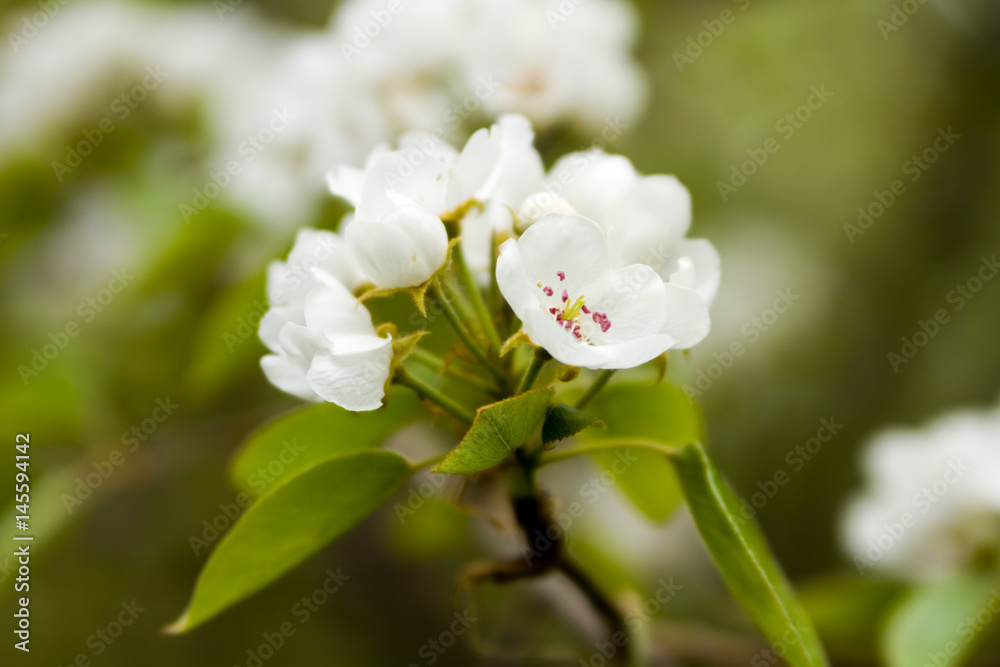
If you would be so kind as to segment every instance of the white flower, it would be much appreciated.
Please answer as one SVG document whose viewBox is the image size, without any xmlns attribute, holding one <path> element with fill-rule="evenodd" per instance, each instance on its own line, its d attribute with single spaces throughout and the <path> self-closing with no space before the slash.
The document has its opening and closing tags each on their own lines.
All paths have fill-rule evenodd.
<svg viewBox="0 0 1000 667">
<path fill-rule="evenodd" d="M 426 132 L 410 132 L 401 137 L 399 150 L 389 151 L 379 147 L 368 160 L 364 172 L 343 165 L 328 173 L 329 190 L 356 205 L 356 219 L 346 232 L 347 242 L 363 271 L 378 287 L 387 289 L 417 286 L 429 279 L 445 261 L 449 239 L 442 220 L 473 204 L 485 205 L 497 188 L 506 156 L 530 143 L 532 134 L 525 118 L 506 116 L 488 130 L 484 128 L 474 133 L 460 153 L 442 139 Z"/>
<path fill-rule="evenodd" d="M 261 365 L 270 382 L 283 391 L 307 400 L 333 402 L 349 410 L 371 410 L 380 406 L 392 359 L 391 338 L 381 338 L 376 334 L 368 309 L 359 304 L 347 286 L 355 287 L 363 282 L 342 240 L 332 232 L 302 229 L 286 262 L 273 262 L 268 269 L 268 295 L 272 308 L 260 319 L 259 336 L 272 353 L 262 358 Z"/>
<path fill-rule="evenodd" d="M 663 279 L 693 287 L 709 305 L 714 298 L 720 279 L 720 263 L 718 253 L 708 240 L 685 238 L 691 223 L 691 198 L 686 188 L 673 176 L 661 175 L 643 176 L 637 173 L 628 159 L 594 150 L 569 154 L 557 161 L 549 174 L 550 190 L 560 193 L 574 210 L 600 224 L 611 241 L 617 265 L 640 263 L 653 267 Z M 681 260 L 685 258 L 690 260 L 689 266 Z"/>
<path fill-rule="evenodd" d="M 942 416 L 923 429 L 894 429 L 875 434 L 863 456 L 867 487 L 850 500 L 844 513 L 841 532 L 846 552 L 862 572 L 871 567 L 919 579 L 935 578 L 968 566 L 978 555 L 1000 551 L 1000 407 L 989 411 L 961 411 Z"/>
<path fill-rule="evenodd" d="M 497 266 L 497 283 L 503 295 L 521 321 L 527 336 L 562 363 L 594 369 L 630 368 L 649 361 L 671 348 L 685 348 L 697 344 L 709 331 L 708 307 L 692 289 L 663 281 L 650 267 L 639 264 L 614 268 L 608 243 L 601 228 L 594 222 L 582 216 L 551 213 L 527 230 L 517 241 L 510 239 L 503 244 Z"/>
</svg>

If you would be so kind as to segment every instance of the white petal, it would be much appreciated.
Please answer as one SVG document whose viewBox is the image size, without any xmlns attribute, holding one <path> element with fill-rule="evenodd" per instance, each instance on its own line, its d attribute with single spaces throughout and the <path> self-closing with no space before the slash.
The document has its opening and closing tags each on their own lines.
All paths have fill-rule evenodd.
<svg viewBox="0 0 1000 667">
<path fill-rule="evenodd" d="M 304 310 L 305 323 L 308 327 L 318 329 L 330 340 L 334 340 L 336 336 L 351 334 L 374 335 L 375 331 L 370 314 L 366 307 L 358 302 L 356 298 L 341 285 L 335 283 L 331 286 L 316 289 L 310 292 L 306 299 Z"/>
<path fill-rule="evenodd" d="M 354 206 L 357 206 L 361 198 L 365 175 L 363 170 L 346 165 L 338 165 L 328 172 L 326 176 L 326 183 L 331 193 L 344 199 Z"/>
<path fill-rule="evenodd" d="M 600 151 L 593 150 L 568 154 L 556 162 L 551 169 L 549 178 L 553 191 L 560 191 L 575 211 L 592 219 L 604 226 L 612 207 L 622 194 L 637 181 L 638 176 L 630 161 L 623 156 L 609 155 Z"/>
<path fill-rule="evenodd" d="M 295 312 L 291 309 L 278 307 L 269 309 L 262 317 L 259 324 L 258 335 L 263 344 L 273 352 L 277 353 L 281 351 L 279 337 L 280 331 L 286 323 L 292 322 L 302 325 L 305 323 L 303 318 L 294 318 Z"/>
<path fill-rule="evenodd" d="M 611 266 L 607 243 L 603 233 L 596 223 L 580 215 L 567 215 L 551 213 L 532 226 L 522 235 L 517 244 L 519 262 L 523 263 L 525 274 L 534 286 L 538 280 L 560 293 L 564 289 L 575 297 L 580 294 L 587 285 L 597 281 L 609 271 Z M 560 280 L 557 272 L 565 273 L 565 280 Z"/>
<path fill-rule="evenodd" d="M 721 280 L 720 257 L 714 246 L 707 239 L 685 239 L 677 247 L 677 254 L 690 259 L 694 275 L 694 282 L 693 287 L 707 304 L 711 305 L 717 292 Z"/>
<path fill-rule="evenodd" d="M 261 367 L 269 382 L 280 390 L 306 400 L 313 401 L 321 401 L 321 397 L 312 389 L 306 377 L 306 367 L 297 360 L 285 355 L 265 355 L 261 360 Z"/>
<path fill-rule="evenodd" d="M 692 289 L 669 283 L 664 284 L 667 300 L 667 320 L 663 332 L 675 338 L 677 342 L 674 348 L 685 349 L 692 347 L 703 339 L 710 331 L 710 320 L 708 306 L 699 294 Z"/>
<path fill-rule="evenodd" d="M 448 243 L 447 233 L 440 219 L 420 207 L 407 206 L 394 209 L 380 220 L 374 221 L 358 220 L 346 230 L 348 244 L 363 273 L 371 279 L 377 287 L 388 289 L 415 286 L 425 282 L 445 261 Z"/>
<path fill-rule="evenodd" d="M 612 323 L 608 332 L 597 334 L 601 344 L 625 342 L 644 336 L 662 333 L 668 320 L 668 301 L 665 284 L 657 273 L 647 266 L 637 264 L 611 271 L 603 294 L 591 296 L 591 291 L 587 292 L 587 304 L 591 309 L 606 314 Z"/>
<path fill-rule="evenodd" d="M 343 342 L 344 351 L 321 352 L 315 356 L 307 374 L 308 381 L 313 390 L 325 399 L 349 410 L 356 411 L 374 410 L 381 406 L 384 395 L 384 388 L 389 376 L 392 355 L 391 340 L 371 336 L 363 337 L 357 336 Z"/>
<path fill-rule="evenodd" d="M 670 349 L 677 347 L 677 340 L 668 334 L 659 333 L 645 336 L 632 340 L 610 344 L 603 344 L 599 347 L 606 352 L 608 360 L 598 368 L 605 369 L 625 369 L 635 367 L 654 359 Z"/>
<path fill-rule="evenodd" d="M 499 135 L 484 128 L 474 133 L 458 157 L 452 169 L 448 185 L 445 206 L 450 211 L 471 199 L 488 196 L 487 188 L 499 167 L 501 154 L 501 140 Z"/>
<path fill-rule="evenodd" d="M 613 226 L 620 228 L 625 236 L 624 242 L 627 248 L 634 229 L 642 244 L 647 239 L 668 241 L 684 237 L 690 227 L 692 214 L 691 193 L 674 176 L 664 175 L 643 176 L 622 194 L 609 210 L 606 219 L 599 220 L 606 229 Z M 632 261 L 648 262 L 634 257 Z"/>
<path fill-rule="evenodd" d="M 439 160 L 428 156 L 417 148 L 388 152 L 375 159 L 366 175 L 361 198 L 356 211 L 357 218 L 363 221 L 378 220 L 392 213 L 399 205 L 399 199 L 393 197 L 392 193 L 402 195 L 408 201 L 436 214 L 443 213 L 445 208 L 444 194 L 447 183 L 448 170 L 446 165 Z"/>
</svg>

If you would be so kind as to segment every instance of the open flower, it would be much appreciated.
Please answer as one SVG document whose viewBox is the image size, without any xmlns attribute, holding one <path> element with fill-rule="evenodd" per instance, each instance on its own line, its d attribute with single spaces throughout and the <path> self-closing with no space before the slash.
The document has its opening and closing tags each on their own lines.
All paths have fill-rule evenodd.
<svg viewBox="0 0 1000 667">
<path fill-rule="evenodd" d="M 303 310 L 304 325 L 289 320 L 280 327 L 276 341 L 264 340 L 273 353 L 262 358 L 261 365 L 269 381 L 280 389 L 307 400 L 326 400 L 352 411 L 374 410 L 381 405 L 392 359 L 391 337 L 383 338 L 377 335 L 369 313 L 344 286 L 329 279 L 323 286 L 311 290 L 306 297 Z"/>
<path fill-rule="evenodd" d="M 708 307 L 697 293 L 686 287 L 665 282 L 649 266 L 638 264 L 615 268 L 605 235 L 596 223 L 582 216 L 550 213 L 533 225 L 516 241 L 512 239 L 503 243 L 497 266 L 497 281 L 502 294 L 521 321 L 526 335 L 562 363 L 594 369 L 629 368 L 650 361 L 669 349 L 691 347 L 709 333 Z"/>
<path fill-rule="evenodd" d="M 262 358 L 261 365 L 270 382 L 283 391 L 307 400 L 334 402 L 349 410 L 370 410 L 380 407 L 392 357 L 391 339 L 378 337 L 367 309 L 359 304 L 349 288 L 355 288 L 364 281 L 341 238 L 332 232 L 303 228 L 298 235 L 286 262 L 272 262 L 268 269 L 267 288 L 271 308 L 261 319 L 258 335 L 272 353 Z"/>
<path fill-rule="evenodd" d="M 423 132 L 409 132 L 400 139 L 400 150 L 390 151 L 380 148 L 368 160 L 364 171 L 342 166 L 331 171 L 327 179 L 331 191 L 356 205 L 355 221 L 346 232 L 347 242 L 362 270 L 378 287 L 387 289 L 417 286 L 429 279 L 445 261 L 449 237 L 441 220 L 451 218 L 473 204 L 484 206 L 497 186 L 505 154 L 514 149 L 510 136 L 528 124 L 526 120 L 516 116 L 505 116 L 488 130 L 484 128 L 473 134 L 460 153 L 435 135 Z"/>
<path fill-rule="evenodd" d="M 666 175 L 640 176 L 627 158 L 594 150 L 568 154 L 556 162 L 549 175 L 552 191 L 559 191 L 574 211 L 597 222 L 609 237 L 616 266 L 640 263 L 650 266 L 665 280 L 690 286 L 709 304 L 713 301 L 720 279 L 720 260 L 717 252 L 710 242 L 704 239 L 686 239 L 692 216 L 691 198 L 688 191 L 675 177 Z"/>
<path fill-rule="evenodd" d="M 277 344 L 279 329 L 287 322 L 293 322 L 304 325 L 304 307 L 306 296 L 311 290 L 321 286 L 330 280 L 337 281 L 352 291 L 365 282 L 365 278 L 360 272 L 343 239 L 334 232 L 309 228 L 301 228 L 296 235 L 295 241 L 286 261 L 274 261 L 269 264 L 267 272 L 267 293 L 270 309 L 262 318 L 260 325 L 260 338 L 270 348 Z"/>
</svg>

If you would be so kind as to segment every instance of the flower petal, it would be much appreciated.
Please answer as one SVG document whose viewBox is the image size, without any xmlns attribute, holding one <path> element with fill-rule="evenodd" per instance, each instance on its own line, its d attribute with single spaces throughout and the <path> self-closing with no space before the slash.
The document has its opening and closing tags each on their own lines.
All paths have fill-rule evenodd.
<svg viewBox="0 0 1000 667">
<path fill-rule="evenodd" d="M 328 340 L 333 340 L 335 336 L 350 334 L 374 335 L 375 331 L 369 311 L 344 287 L 337 282 L 328 286 L 315 289 L 307 295 L 304 310 L 304 318 L 307 326 L 322 331 Z"/>
<path fill-rule="evenodd" d="M 677 342 L 674 347 L 680 349 L 689 349 L 705 338 L 710 330 L 710 320 L 708 306 L 704 300 L 695 290 L 670 283 L 664 284 L 667 301 L 667 320 L 663 332 L 675 338 Z"/>
<path fill-rule="evenodd" d="M 566 290 L 574 296 L 579 295 L 587 285 L 598 280 L 611 269 L 610 257 L 606 240 L 600 227 L 593 221 L 580 215 L 569 215 L 550 213 L 526 230 L 517 243 L 518 257 L 523 264 L 525 274 L 537 290 L 536 281 Z M 556 272 L 563 272 L 566 278 L 561 281 Z"/>
<path fill-rule="evenodd" d="M 326 400 L 352 411 L 374 410 L 381 406 L 384 395 L 384 388 L 389 376 L 392 354 L 391 339 L 373 336 L 353 336 L 343 340 L 343 352 L 335 350 L 321 352 L 314 357 L 306 376 L 312 389 Z"/>
<path fill-rule="evenodd" d="M 642 176 L 621 195 L 609 210 L 606 218 L 599 220 L 605 228 L 618 227 L 623 231 L 627 257 L 632 257 L 632 261 L 646 263 L 643 259 L 630 254 L 629 250 L 642 251 L 643 244 L 651 242 L 662 244 L 671 244 L 684 237 L 690 227 L 692 214 L 691 196 L 687 189 L 676 177 L 668 175 Z M 634 236 L 638 239 L 634 244 L 629 242 Z"/>
<path fill-rule="evenodd" d="M 570 153 L 553 164 L 548 181 L 553 184 L 552 190 L 558 192 L 568 201 L 575 211 L 596 221 L 603 226 L 610 214 L 611 208 L 625 191 L 636 183 L 638 175 L 628 158 L 617 155 L 609 155 L 599 150 Z"/>
<path fill-rule="evenodd" d="M 378 287 L 386 289 L 411 287 L 425 282 L 443 264 L 446 257 L 448 244 L 447 233 L 440 219 L 418 206 L 406 206 L 393 209 L 379 221 L 356 220 L 346 231 L 348 245 L 363 273 L 371 279 Z"/>
<path fill-rule="evenodd" d="M 269 382 L 280 390 L 306 400 L 320 402 L 322 399 L 311 387 L 306 377 L 306 368 L 299 360 L 291 358 L 286 355 L 271 354 L 263 356 L 260 363 L 263 371 Z"/>
</svg>

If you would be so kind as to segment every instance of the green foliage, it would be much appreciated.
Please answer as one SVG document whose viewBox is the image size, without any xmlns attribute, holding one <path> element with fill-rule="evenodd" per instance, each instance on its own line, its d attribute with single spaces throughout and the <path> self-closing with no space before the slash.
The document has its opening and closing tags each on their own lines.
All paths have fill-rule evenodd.
<svg viewBox="0 0 1000 667">
<path fill-rule="evenodd" d="M 293 477 L 320 461 L 342 455 L 376 448 L 393 433 L 423 414 L 419 400 L 409 390 L 392 388 L 384 406 L 377 411 L 357 413 L 348 411 L 332 403 L 326 403 L 299 410 L 277 418 L 259 429 L 249 437 L 230 468 L 230 478 L 233 486 L 249 492 L 262 492 L 262 488 Z"/>
<path fill-rule="evenodd" d="M 475 474 L 491 469 L 505 460 L 515 449 L 528 442 L 544 421 L 554 393 L 552 389 L 538 389 L 480 408 L 471 427 L 458 446 L 434 471 L 449 474 Z"/>
<path fill-rule="evenodd" d="M 783 659 L 794 667 L 808 667 L 828 664 L 812 622 L 796 598 L 790 586 L 773 557 L 762 533 L 753 521 L 741 515 L 739 502 L 699 443 L 679 446 L 672 457 L 692 515 L 703 538 L 731 591 L 775 648 L 780 644 L 785 652 Z"/>
<path fill-rule="evenodd" d="M 604 427 L 603 422 L 588 414 L 568 405 L 562 403 L 551 406 L 546 417 L 542 429 L 543 445 L 549 445 L 570 437 L 592 427 Z"/>
<path fill-rule="evenodd" d="M 667 445 L 679 445 L 703 440 L 702 420 L 695 404 L 676 386 L 664 383 L 653 386 L 643 383 L 622 383 L 608 386 L 591 404 L 591 409 L 607 426 L 607 431 L 591 431 L 580 435 L 585 440 L 594 442 L 612 437 L 619 441 L 633 438 L 653 441 Z M 665 458 L 656 452 L 638 449 L 631 453 L 639 459 L 624 472 L 619 474 L 611 468 L 616 459 L 615 451 L 597 452 L 594 457 L 608 470 L 616 474 L 616 483 L 630 500 L 651 520 L 660 521 L 666 519 L 683 499 L 673 468 Z"/>
<path fill-rule="evenodd" d="M 930 662 L 941 667 L 957 667 L 968 662 L 987 633 L 995 632 L 996 628 L 976 617 L 983 611 L 995 622 L 996 612 L 988 607 L 1000 605 L 1000 596 L 997 592 L 998 581 L 995 575 L 966 575 L 917 589 L 903 601 L 888 621 L 883 637 L 882 650 L 886 664 L 890 667 L 922 667 Z"/>
<path fill-rule="evenodd" d="M 285 483 L 273 487 L 253 504 L 214 550 L 200 575 L 187 611 L 167 631 L 174 633 L 185 632 L 205 622 L 227 608 L 262 588 L 342 534 L 371 512 L 405 482 L 412 472 L 409 464 L 396 453 L 382 451 L 365 451 L 346 455 L 320 462 Z"/>
<path fill-rule="evenodd" d="M 872 661 L 879 651 L 879 643 L 885 617 L 907 591 L 907 587 L 901 583 L 872 579 L 863 579 L 852 576 L 832 576 L 798 586 L 798 597 L 813 621 L 823 643 L 832 658 L 857 662 Z"/>
</svg>

